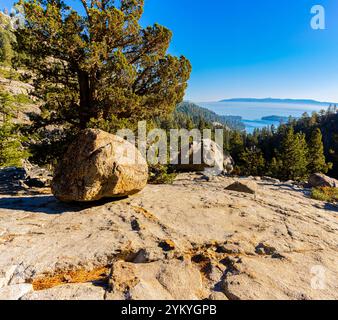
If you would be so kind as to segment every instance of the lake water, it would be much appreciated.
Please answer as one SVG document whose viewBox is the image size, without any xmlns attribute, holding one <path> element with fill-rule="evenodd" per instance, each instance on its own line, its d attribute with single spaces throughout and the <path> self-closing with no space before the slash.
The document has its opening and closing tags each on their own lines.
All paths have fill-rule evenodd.
<svg viewBox="0 0 338 320">
<path fill-rule="evenodd" d="M 273 125 L 279 126 L 279 122 L 262 120 L 262 117 L 275 115 L 276 116 L 287 117 L 291 116 L 295 118 L 301 117 L 304 112 L 308 112 L 310 114 L 314 111 L 319 111 L 322 109 L 327 109 L 330 105 L 325 103 L 321 104 L 282 103 L 260 102 L 203 102 L 197 104 L 200 106 L 206 108 L 220 115 L 224 115 L 241 116 L 246 127 L 246 132 L 252 133 L 255 128 L 261 128 Z"/>
</svg>

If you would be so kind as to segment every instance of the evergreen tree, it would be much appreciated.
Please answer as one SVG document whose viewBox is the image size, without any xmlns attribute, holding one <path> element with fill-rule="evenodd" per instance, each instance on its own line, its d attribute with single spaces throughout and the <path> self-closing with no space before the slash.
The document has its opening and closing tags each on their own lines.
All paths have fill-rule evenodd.
<svg viewBox="0 0 338 320">
<path fill-rule="evenodd" d="M 15 166 L 21 166 L 22 160 L 28 157 L 28 152 L 23 148 L 21 143 L 22 139 L 18 132 L 18 126 L 12 123 L 12 117 L 16 109 L 14 104 L 15 100 L 13 96 L 7 92 L 0 90 L 0 113 L 1 117 L 0 122 L 0 167 Z"/>
<path fill-rule="evenodd" d="M 157 24 L 142 29 L 139 22 L 143 12 L 144 0 L 109 1 L 103 0 L 92 1 L 30 0 L 21 2 L 26 20 L 24 29 L 17 30 L 18 50 L 27 55 L 26 66 L 34 73 L 35 94 L 44 101 L 42 117 L 35 120 L 36 127 L 52 124 L 62 125 L 76 130 L 87 127 L 92 119 L 109 121 L 112 115 L 118 118 L 126 118 L 136 121 L 170 113 L 183 98 L 191 70 L 190 62 L 183 56 L 179 58 L 167 54 L 172 34 L 167 28 Z M 78 12 L 66 4 L 76 2 L 84 9 Z"/>
<path fill-rule="evenodd" d="M 277 159 L 276 157 L 273 157 L 271 161 L 268 166 L 268 169 L 267 174 L 272 177 L 280 177 L 281 175 L 282 161 Z"/>
<path fill-rule="evenodd" d="M 317 112 L 313 112 L 312 114 L 309 122 L 310 126 L 313 126 L 317 124 L 318 122 L 319 116 Z"/>
<path fill-rule="evenodd" d="M 187 116 L 186 123 L 186 129 L 190 131 L 191 130 L 195 128 L 193 127 L 195 127 L 193 122 L 191 118 L 192 117 Z"/>
<path fill-rule="evenodd" d="M 13 96 L 9 93 L 5 91 L 0 89 L 0 115 L 2 115 L 3 121 L 4 122 L 6 117 L 8 116 L 12 116 L 16 108 L 14 106 L 14 102 L 15 100 Z"/>
<path fill-rule="evenodd" d="M 15 39 L 11 25 L 11 22 L 9 17 L 7 17 L 0 12 L 0 63 L 9 66 L 11 65 L 12 59 L 14 56 L 14 51 L 12 45 Z"/>
<path fill-rule="evenodd" d="M 28 152 L 22 147 L 20 135 L 17 132 L 16 126 L 11 123 L 11 117 L 6 117 L 4 122 L 0 126 L 0 168 L 3 167 L 16 166 L 20 167 L 22 164 L 22 160 L 29 156 Z"/>
<path fill-rule="evenodd" d="M 201 132 L 205 129 L 207 128 L 207 124 L 204 118 L 202 117 L 200 117 L 198 124 L 198 128 Z"/>
<path fill-rule="evenodd" d="M 265 160 L 263 155 L 261 151 L 256 148 L 252 147 L 254 148 L 246 148 L 244 152 L 243 151 L 240 157 L 240 164 L 241 174 L 244 175 L 250 175 L 257 176 L 264 175 L 265 167 Z"/>
<path fill-rule="evenodd" d="M 229 150 L 236 163 L 237 163 L 240 161 L 240 157 L 243 152 L 245 148 L 245 146 L 241 132 L 237 131 L 234 131 L 230 133 L 229 142 Z"/>
<path fill-rule="evenodd" d="M 320 172 L 323 173 L 327 173 L 330 168 L 332 168 L 332 164 L 327 164 L 326 161 L 324 153 L 324 149 L 321 130 L 318 128 L 312 131 L 309 143 L 309 163 L 308 168 L 310 173 L 316 173 Z"/>
<path fill-rule="evenodd" d="M 2 32 L 0 29 L 0 62 L 5 65 L 11 65 L 11 62 L 14 55 L 13 50 L 11 45 L 11 41 L 9 36 L 7 32 Z"/>
<path fill-rule="evenodd" d="M 295 133 L 292 125 L 287 131 L 285 136 L 282 142 L 281 148 L 279 151 L 279 155 L 282 165 L 280 175 L 282 179 L 287 180 L 291 179 L 294 180 L 303 180 L 307 177 L 308 173 L 307 169 L 308 163 L 308 149 L 304 133 Z"/>
</svg>

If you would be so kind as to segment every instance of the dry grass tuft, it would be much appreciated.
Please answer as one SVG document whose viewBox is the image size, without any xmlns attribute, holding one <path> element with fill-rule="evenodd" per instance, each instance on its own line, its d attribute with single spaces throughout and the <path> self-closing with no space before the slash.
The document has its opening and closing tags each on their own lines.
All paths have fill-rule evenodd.
<svg viewBox="0 0 338 320">
<path fill-rule="evenodd" d="M 89 271 L 84 269 L 64 272 L 52 275 L 47 275 L 39 277 L 33 280 L 32 285 L 33 285 L 33 289 L 37 291 L 52 288 L 60 285 L 72 283 L 78 283 L 97 282 L 95 281 L 102 282 L 108 282 L 110 271 L 110 267 L 100 267 Z"/>
<path fill-rule="evenodd" d="M 314 188 L 312 191 L 311 196 L 313 199 L 328 202 L 338 202 L 338 188 L 328 187 L 320 187 L 318 188 Z"/>
</svg>

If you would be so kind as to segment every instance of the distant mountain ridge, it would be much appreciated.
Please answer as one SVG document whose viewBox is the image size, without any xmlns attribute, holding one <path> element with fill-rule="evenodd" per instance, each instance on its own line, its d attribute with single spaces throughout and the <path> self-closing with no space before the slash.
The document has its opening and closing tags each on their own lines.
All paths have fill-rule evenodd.
<svg viewBox="0 0 338 320">
<path fill-rule="evenodd" d="M 324 105 L 337 104 L 333 102 L 322 102 L 314 100 L 308 99 L 288 99 L 268 98 L 233 98 L 231 99 L 225 99 L 218 101 L 221 102 L 249 102 L 270 103 L 286 103 L 305 104 L 320 105 Z"/>
</svg>

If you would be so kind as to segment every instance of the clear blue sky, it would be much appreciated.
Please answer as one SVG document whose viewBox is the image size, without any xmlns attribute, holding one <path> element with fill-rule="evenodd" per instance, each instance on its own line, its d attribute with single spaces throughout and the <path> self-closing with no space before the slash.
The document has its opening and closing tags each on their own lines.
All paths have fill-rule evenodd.
<svg viewBox="0 0 338 320">
<path fill-rule="evenodd" d="M 308 98 L 326 101 L 338 101 L 338 0 L 168 0 L 145 0 L 145 11 L 142 21 L 143 26 L 157 22 L 171 29 L 174 33 L 170 53 L 177 55 L 182 54 L 189 58 L 193 66 L 193 71 L 185 98 L 197 102 L 218 100 L 223 98 L 240 97 Z M 326 13 L 326 30 L 314 30 L 310 27 L 311 7 L 317 4 L 324 6 Z M 9 7 L 14 2 L 10 0 L 1 0 L 1 5 Z"/>
</svg>

